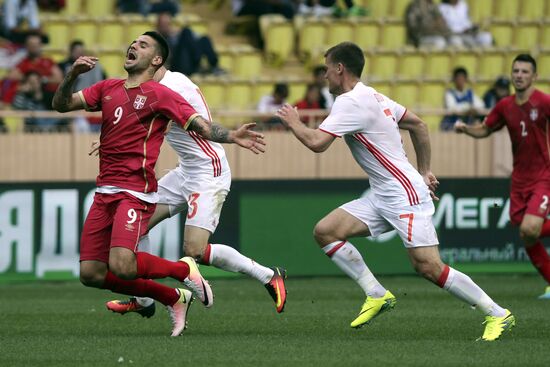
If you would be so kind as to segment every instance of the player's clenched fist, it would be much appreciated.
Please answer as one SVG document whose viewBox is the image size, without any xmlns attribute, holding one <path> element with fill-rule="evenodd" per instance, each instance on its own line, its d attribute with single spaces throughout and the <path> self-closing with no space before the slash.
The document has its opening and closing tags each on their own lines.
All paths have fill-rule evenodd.
<svg viewBox="0 0 550 367">
<path fill-rule="evenodd" d="M 98 59 L 97 57 L 89 56 L 80 56 L 74 63 L 71 71 L 74 76 L 87 72 L 94 68 Z"/>
</svg>

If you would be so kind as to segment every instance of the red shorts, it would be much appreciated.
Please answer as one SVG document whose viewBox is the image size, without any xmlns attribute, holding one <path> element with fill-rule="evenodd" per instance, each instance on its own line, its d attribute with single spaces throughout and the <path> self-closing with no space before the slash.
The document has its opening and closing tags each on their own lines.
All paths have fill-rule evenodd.
<svg viewBox="0 0 550 367">
<path fill-rule="evenodd" d="M 80 248 L 80 261 L 89 260 L 95 260 L 108 263 L 110 247 L 124 247 L 136 252 L 140 237 L 146 233 L 149 221 L 155 210 L 156 204 L 147 203 L 125 192 L 114 194 L 106 194 L 96 193 L 91 207 L 84 224 L 81 237 Z"/>
<path fill-rule="evenodd" d="M 520 225 L 525 214 L 530 214 L 539 217 L 546 218 L 549 212 L 550 186 L 548 182 L 541 180 L 541 181 L 529 187 L 520 189 L 512 187 L 510 194 L 510 220 L 513 225 Z"/>
</svg>

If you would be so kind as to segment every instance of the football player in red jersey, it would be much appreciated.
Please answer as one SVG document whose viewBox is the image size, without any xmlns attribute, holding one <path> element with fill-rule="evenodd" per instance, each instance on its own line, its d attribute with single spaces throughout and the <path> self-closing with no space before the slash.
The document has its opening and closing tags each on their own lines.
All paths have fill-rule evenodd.
<svg viewBox="0 0 550 367">
<path fill-rule="evenodd" d="M 546 281 L 550 284 L 550 257 L 540 239 L 550 235 L 550 222 L 546 219 L 549 213 L 550 185 L 550 149 L 548 132 L 550 112 L 550 97 L 533 86 L 537 76 L 537 67 L 535 59 L 527 54 L 520 54 L 514 60 L 512 66 L 512 80 L 516 93 L 500 100 L 483 122 L 475 125 L 469 125 L 459 122 L 455 125 L 455 132 L 464 133 L 475 138 L 484 138 L 506 126 L 512 143 L 513 157 L 513 166 L 510 196 L 510 217 L 512 224 L 518 226 L 527 253 L 531 261 Z M 550 285 L 539 299 L 550 299 Z"/>
<path fill-rule="evenodd" d="M 209 308 L 213 302 L 213 295 L 209 285 L 200 274 L 194 260 L 186 256 L 175 263 L 137 250 L 139 239 L 145 232 L 158 200 L 157 185 L 154 169 L 167 125 L 171 120 L 188 130 L 192 130 L 209 140 L 224 143 L 236 143 L 256 153 L 264 152 L 263 135 L 251 130 L 254 124 L 247 124 L 236 130 L 230 131 L 201 117 L 186 100 L 173 91 L 153 80 L 153 75 L 164 63 L 168 56 L 168 45 L 162 36 L 156 32 L 146 32 L 135 40 L 128 48 L 124 67 L 129 76 L 124 80 L 111 79 L 102 81 L 76 93 L 72 93 L 73 84 L 78 75 L 92 69 L 98 58 L 82 57 L 78 59 L 57 90 L 52 105 L 59 112 L 83 109 L 102 112 L 102 122 L 99 153 L 100 167 L 94 201 L 83 227 L 80 248 L 80 279 L 84 285 L 129 295 L 151 297 L 167 306 L 173 322 L 172 336 L 180 335 L 185 328 L 187 311 L 192 300 L 192 293 Z M 171 288 L 150 279 L 170 277 L 182 281 L 191 291 Z"/>
</svg>

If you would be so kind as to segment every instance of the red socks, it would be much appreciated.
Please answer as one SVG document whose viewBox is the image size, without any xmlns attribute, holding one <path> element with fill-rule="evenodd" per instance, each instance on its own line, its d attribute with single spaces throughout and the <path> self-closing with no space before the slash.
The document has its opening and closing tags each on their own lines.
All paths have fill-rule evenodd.
<svg viewBox="0 0 550 367">
<path fill-rule="evenodd" d="M 184 262 L 172 262 L 145 252 L 136 252 L 137 272 L 137 278 L 154 279 L 170 277 L 180 281 L 183 281 L 189 274 L 189 266 Z"/>
<path fill-rule="evenodd" d="M 203 256 L 198 260 L 197 261 L 204 265 L 210 265 L 211 251 L 211 244 L 207 244 Z"/>
<path fill-rule="evenodd" d="M 550 257 L 547 252 L 543 244 L 539 240 L 534 246 L 530 247 L 526 247 L 526 251 L 531 261 L 535 267 L 547 282 L 550 284 Z"/>
<path fill-rule="evenodd" d="M 104 283 L 102 287 L 104 289 L 108 289 L 115 293 L 119 293 L 132 296 L 145 297 L 149 297 L 158 301 L 167 306 L 171 306 L 177 302 L 180 296 L 176 289 L 168 287 L 162 284 L 147 279 L 125 280 L 119 278 L 109 271 L 108 271 L 106 275 Z"/>
</svg>

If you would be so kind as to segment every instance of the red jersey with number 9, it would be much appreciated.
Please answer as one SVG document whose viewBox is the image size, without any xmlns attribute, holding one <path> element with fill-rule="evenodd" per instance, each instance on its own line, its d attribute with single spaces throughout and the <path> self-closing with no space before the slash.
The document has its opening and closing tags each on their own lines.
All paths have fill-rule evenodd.
<svg viewBox="0 0 550 367">
<path fill-rule="evenodd" d="M 550 145 L 549 136 L 550 96 L 538 90 L 534 90 L 528 101 L 519 106 L 516 102 L 514 95 L 503 98 L 493 109 L 486 118 L 485 124 L 494 131 L 506 126 L 508 130 L 512 144 L 513 160 L 512 185 L 517 188 L 531 185 L 540 180 L 550 180 Z"/>
<path fill-rule="evenodd" d="M 96 182 L 97 186 L 113 186 L 145 193 L 157 192 L 157 182 L 154 169 L 164 137 L 164 133 L 170 120 L 174 121 L 186 129 L 191 120 L 198 114 L 192 106 L 181 96 L 164 86 L 152 80 L 148 81 L 137 86 L 125 87 L 126 80 L 110 79 L 95 84 L 79 92 L 86 109 L 92 111 L 102 111 L 102 123 L 100 139 L 100 167 Z"/>
</svg>

